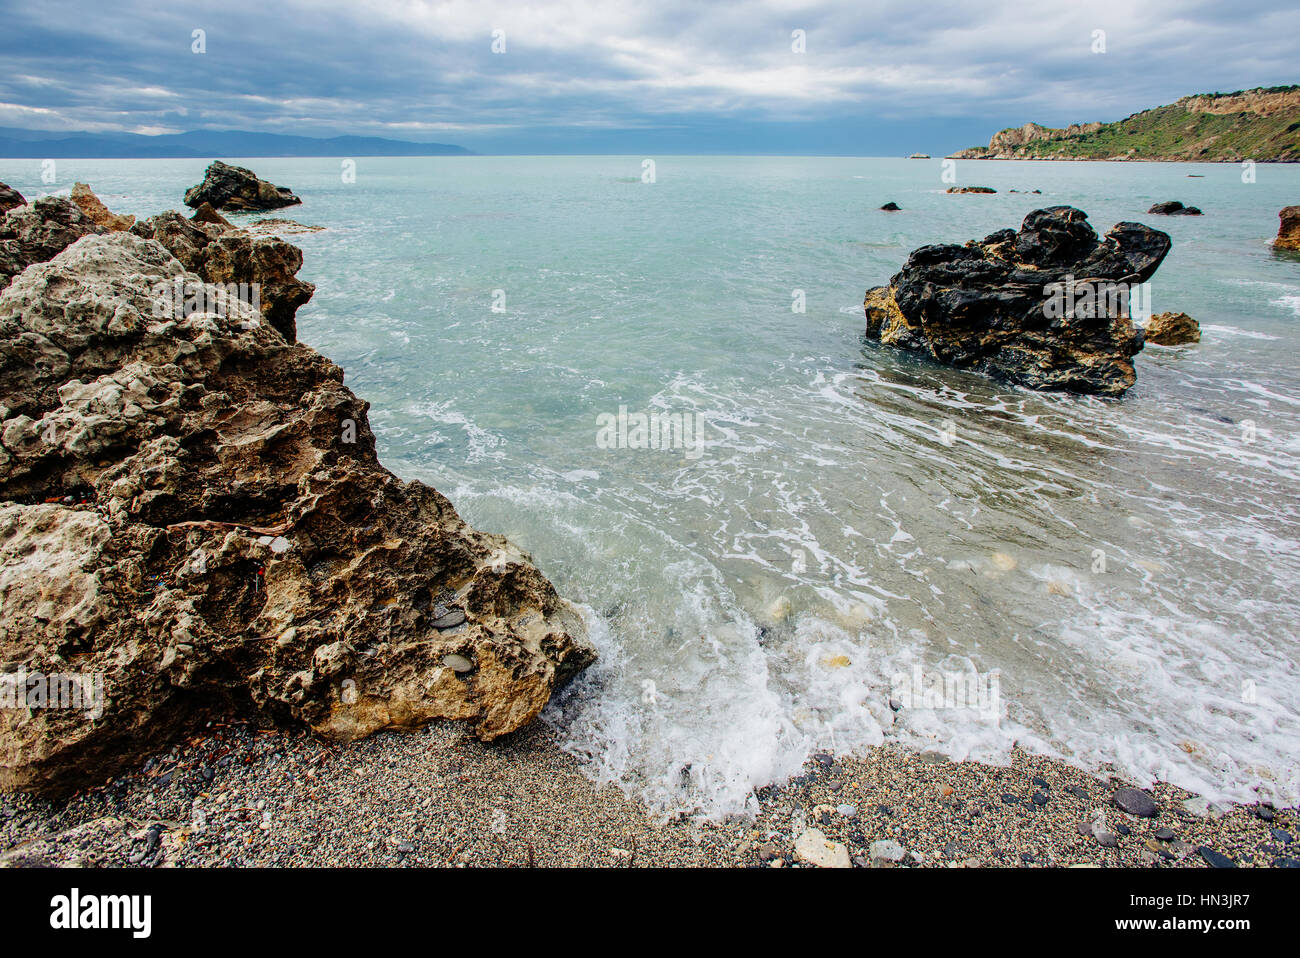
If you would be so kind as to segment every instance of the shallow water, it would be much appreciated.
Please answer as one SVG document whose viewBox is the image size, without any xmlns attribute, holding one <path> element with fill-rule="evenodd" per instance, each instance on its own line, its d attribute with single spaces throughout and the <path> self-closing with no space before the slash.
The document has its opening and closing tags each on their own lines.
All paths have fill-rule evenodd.
<svg viewBox="0 0 1300 958">
<path fill-rule="evenodd" d="M 825 158 L 658 157 L 655 184 L 641 182 L 641 157 L 503 158 L 359 159 L 356 183 L 342 183 L 339 160 L 252 160 L 247 164 L 306 199 L 282 214 L 329 230 L 291 238 L 307 253 L 302 275 L 320 286 L 298 318 L 301 338 L 341 364 L 354 391 L 370 401 L 382 459 L 399 474 L 435 484 L 473 525 L 510 535 L 586 613 L 603 658 L 546 715 L 595 778 L 614 780 L 663 810 L 741 811 L 753 786 L 793 774 L 813 748 L 854 749 L 894 736 L 956 756 L 999 760 L 1013 742 L 1143 781 L 1166 779 L 1216 798 L 1300 800 L 1296 585 L 1300 582 L 1300 331 L 1300 257 L 1272 252 L 1278 209 L 1300 198 L 1300 167 L 1259 167 L 1252 185 L 1231 165 L 959 162 L 959 183 L 996 186 L 997 195 L 944 195 L 940 161 Z M 1057 203 L 1084 208 L 1098 232 L 1132 218 L 1170 232 L 1175 248 L 1152 282 L 1154 310 L 1187 310 L 1203 324 L 1199 347 L 1143 351 L 1137 386 L 1121 401 L 1038 394 L 937 367 L 863 341 L 863 289 L 886 281 L 916 245 L 974 239 Z M 87 179 L 112 209 L 146 215 L 177 204 L 204 161 L 62 161 L 56 186 L 41 186 L 37 161 L 0 161 L 0 178 L 31 196 Z M 627 411 L 701 414 L 703 445 L 691 448 L 602 448 L 597 416 Z M 924 684 L 964 675 L 985 698 L 888 708 L 918 665 Z M 1145 216 L 1152 202 L 1176 198 L 1205 210 L 1201 218 Z M 796 290 L 804 290 L 806 313 L 791 312 Z"/>
</svg>

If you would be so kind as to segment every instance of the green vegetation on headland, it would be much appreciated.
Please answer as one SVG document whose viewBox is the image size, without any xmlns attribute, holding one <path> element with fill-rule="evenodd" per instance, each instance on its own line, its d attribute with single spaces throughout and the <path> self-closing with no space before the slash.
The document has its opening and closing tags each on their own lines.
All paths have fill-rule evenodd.
<svg viewBox="0 0 1300 958">
<path fill-rule="evenodd" d="M 1074 124 L 1064 129 L 1047 128 L 1032 122 L 995 133 L 987 147 L 974 147 L 951 155 L 957 159 L 1049 159 L 1220 162 L 1295 162 L 1300 161 L 1300 84 L 1184 97 L 1175 103 L 1139 112 L 1117 122 Z"/>
</svg>

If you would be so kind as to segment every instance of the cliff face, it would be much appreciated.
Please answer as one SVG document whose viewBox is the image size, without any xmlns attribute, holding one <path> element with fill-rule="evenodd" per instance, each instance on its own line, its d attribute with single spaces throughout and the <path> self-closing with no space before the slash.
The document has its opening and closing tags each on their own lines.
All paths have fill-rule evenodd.
<svg viewBox="0 0 1300 958">
<path fill-rule="evenodd" d="M 365 403 L 345 388 L 340 368 L 292 338 L 292 326 L 231 295 L 228 283 L 293 279 L 257 266 L 257 257 L 217 257 L 224 247 L 251 243 L 238 233 L 192 235 L 164 214 L 130 232 L 99 233 L 59 201 L 17 208 L 6 216 L 14 260 L 26 266 L 0 294 L 0 660 L 9 696 L 25 695 L 0 712 L 0 787 L 56 793 L 96 783 L 217 719 L 306 725 L 342 742 L 382 729 L 412 728 L 433 718 L 465 719 L 484 740 L 516 730 L 535 718 L 555 689 L 594 659 L 578 617 L 530 561 L 504 538 L 472 530 L 434 488 L 397 479 L 378 462 Z M 216 256 L 225 287 L 210 285 L 163 245 L 168 242 L 206 271 Z"/>
<path fill-rule="evenodd" d="M 1173 104 L 1144 111 L 1117 122 L 1074 124 L 1061 130 L 1031 123 L 997 132 L 986 147 L 974 147 L 951 155 L 959 159 L 1067 159 L 1234 162 L 1250 159 L 1261 162 L 1300 161 L 1300 87 L 1247 90 L 1227 95 L 1209 94 L 1184 97 Z"/>
</svg>

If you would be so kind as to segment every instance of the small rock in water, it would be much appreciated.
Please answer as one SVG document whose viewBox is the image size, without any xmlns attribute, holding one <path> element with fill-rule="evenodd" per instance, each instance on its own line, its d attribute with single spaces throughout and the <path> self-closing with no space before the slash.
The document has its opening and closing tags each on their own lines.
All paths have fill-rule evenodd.
<svg viewBox="0 0 1300 958">
<path fill-rule="evenodd" d="M 1215 819 L 1221 817 L 1230 810 L 1201 796 L 1198 796 L 1184 801 L 1183 806 L 1188 812 L 1197 817 Z"/>
<path fill-rule="evenodd" d="M 1140 817 L 1153 817 L 1157 811 L 1157 806 L 1153 799 L 1142 790 L 1133 788 L 1125 788 L 1117 791 L 1113 796 L 1114 804 L 1124 812 Z"/>
<path fill-rule="evenodd" d="M 1237 867 L 1235 862 L 1230 858 L 1206 846 L 1200 846 L 1197 851 L 1201 858 L 1210 866 L 1216 868 L 1233 868 Z"/>
<path fill-rule="evenodd" d="M 879 207 L 883 211 L 900 211 L 901 207 L 895 202 L 891 201 Z"/>
<path fill-rule="evenodd" d="M 843 868 L 853 867 L 846 845 L 831 841 L 819 829 L 809 828 L 804 831 L 795 842 L 795 855 L 799 860 L 818 867 Z"/>
</svg>

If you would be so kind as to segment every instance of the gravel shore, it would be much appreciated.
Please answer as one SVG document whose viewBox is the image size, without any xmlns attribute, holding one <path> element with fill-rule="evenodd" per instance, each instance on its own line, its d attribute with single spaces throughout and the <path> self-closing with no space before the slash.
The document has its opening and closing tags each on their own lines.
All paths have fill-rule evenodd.
<svg viewBox="0 0 1300 958">
<path fill-rule="evenodd" d="M 1060 762 L 1016 751 L 1010 767 L 951 762 L 938 755 L 883 745 L 859 757 L 815 755 L 801 776 L 783 785 L 759 789 L 757 817 L 723 822 L 659 819 L 613 786 L 595 787 L 541 724 L 493 745 L 480 744 L 454 723 L 437 723 L 416 734 L 381 734 L 346 747 L 331 746 L 305 734 L 255 730 L 243 725 L 220 726 L 147 763 L 140 771 L 59 802 L 7 794 L 0 809 L 0 864 L 8 866 L 564 866 L 955 867 L 1128 866 L 1151 867 L 1297 866 L 1298 811 L 1261 805 L 1216 809 L 1169 785 L 1120 797 L 1128 812 L 1115 805 L 1115 795 L 1126 783 L 1103 781 Z"/>
</svg>

